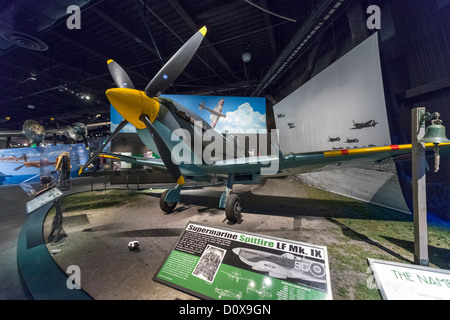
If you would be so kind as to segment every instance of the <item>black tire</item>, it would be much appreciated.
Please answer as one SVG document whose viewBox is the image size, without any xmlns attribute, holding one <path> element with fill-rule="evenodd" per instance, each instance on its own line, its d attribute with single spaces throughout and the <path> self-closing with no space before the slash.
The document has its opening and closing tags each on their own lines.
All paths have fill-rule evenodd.
<svg viewBox="0 0 450 320">
<path fill-rule="evenodd" d="M 239 196 L 235 194 L 230 194 L 232 195 L 229 195 L 226 202 L 225 211 L 226 217 L 230 222 L 235 223 L 239 223 L 242 221 L 241 208 L 241 202 Z"/>
<path fill-rule="evenodd" d="M 160 198 L 160 208 L 166 213 L 170 213 L 174 210 L 177 205 L 177 202 L 174 203 L 170 202 L 165 202 L 164 200 L 169 190 L 165 190 L 167 191 L 164 191 Z"/>
</svg>

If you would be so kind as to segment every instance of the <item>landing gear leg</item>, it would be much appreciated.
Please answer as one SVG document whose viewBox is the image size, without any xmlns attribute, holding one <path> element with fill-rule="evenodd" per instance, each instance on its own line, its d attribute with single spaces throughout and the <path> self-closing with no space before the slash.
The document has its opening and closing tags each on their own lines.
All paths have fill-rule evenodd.
<svg viewBox="0 0 450 320">
<path fill-rule="evenodd" d="M 229 174 L 228 177 L 226 190 L 221 196 L 219 204 L 219 208 L 224 208 L 225 210 L 226 219 L 232 223 L 236 223 L 240 224 L 242 221 L 241 207 L 241 203 L 240 199 L 238 195 L 232 193 L 232 189 L 234 181 L 234 174 Z"/>
<path fill-rule="evenodd" d="M 177 204 L 181 199 L 180 192 L 182 186 L 178 185 L 176 187 L 168 190 L 164 191 L 160 198 L 160 208 L 166 213 L 171 213 L 175 208 Z"/>
</svg>

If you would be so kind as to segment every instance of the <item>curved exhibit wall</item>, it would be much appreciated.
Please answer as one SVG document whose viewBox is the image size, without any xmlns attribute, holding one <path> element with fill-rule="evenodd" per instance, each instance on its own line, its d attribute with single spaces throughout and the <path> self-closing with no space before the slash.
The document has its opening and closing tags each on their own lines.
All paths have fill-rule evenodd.
<svg viewBox="0 0 450 320">
<path fill-rule="evenodd" d="M 374 34 L 277 104 L 273 107 L 276 124 L 280 138 L 280 149 L 285 154 L 292 152 L 297 153 L 313 152 L 337 149 L 344 149 L 391 145 L 391 140 L 387 115 L 379 51 L 378 34 Z M 395 167 L 392 162 L 383 165 L 354 168 L 331 166 L 325 171 L 297 175 L 299 180 L 319 188 L 403 212 L 409 212 L 402 193 Z"/>
<path fill-rule="evenodd" d="M 29 215 L 20 232 L 17 245 L 17 262 L 18 268 L 21 278 L 26 285 L 33 298 L 39 300 L 92 300 L 91 296 L 81 289 L 70 289 L 67 284 L 68 276 L 56 263 L 46 247 L 43 231 L 43 225 L 46 215 L 53 205 L 52 202 L 44 205 Z"/>
<path fill-rule="evenodd" d="M 391 144 L 381 72 L 377 33 L 366 40 L 274 106 L 275 121 L 280 137 L 280 148 L 283 153 L 302 153 L 329 150 L 341 148 L 345 149 L 359 147 L 382 146 Z"/>
</svg>

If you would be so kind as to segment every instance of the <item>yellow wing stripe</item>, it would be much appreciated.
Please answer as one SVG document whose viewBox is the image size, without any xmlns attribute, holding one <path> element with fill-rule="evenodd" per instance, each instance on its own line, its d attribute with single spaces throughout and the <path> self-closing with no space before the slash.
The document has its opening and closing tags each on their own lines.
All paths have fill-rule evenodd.
<svg viewBox="0 0 450 320">
<path fill-rule="evenodd" d="M 386 152 L 398 150 L 412 150 L 412 144 L 406 144 L 404 145 L 395 145 L 367 148 L 347 149 L 328 151 L 324 152 L 324 157 L 330 157 L 347 155 L 366 154 L 380 152 Z M 435 147 L 433 143 L 426 143 L 424 147 L 429 148 Z M 438 146 L 450 146 L 450 143 L 443 143 Z"/>
<path fill-rule="evenodd" d="M 99 155 L 99 157 L 108 158 L 120 160 L 120 158 L 114 156 L 106 155 Z"/>
</svg>

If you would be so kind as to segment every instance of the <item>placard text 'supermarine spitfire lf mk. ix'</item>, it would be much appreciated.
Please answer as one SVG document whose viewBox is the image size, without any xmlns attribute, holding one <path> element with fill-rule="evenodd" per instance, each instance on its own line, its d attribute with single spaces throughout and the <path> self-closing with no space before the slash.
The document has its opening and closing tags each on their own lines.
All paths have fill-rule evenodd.
<svg viewBox="0 0 450 320">
<path fill-rule="evenodd" d="M 219 133 L 197 114 L 176 102 L 160 96 L 175 80 L 183 71 L 199 47 L 206 33 L 206 27 L 203 27 L 188 40 L 160 70 L 148 84 L 144 91 L 137 90 L 123 68 L 113 60 L 108 60 L 108 67 L 117 87 L 107 90 L 106 94 L 113 107 L 120 113 L 123 119 L 101 148 L 95 152 L 80 170 L 80 174 L 99 156 L 166 169 L 176 181 L 176 186 L 164 192 L 160 199 L 160 208 L 166 212 L 171 212 L 181 199 L 180 191 L 185 183 L 185 179 L 197 181 L 207 181 L 215 177 L 221 176 L 226 178 L 226 188 L 219 200 L 219 207 L 224 208 L 227 219 L 233 222 L 241 223 L 241 199 L 232 189 L 234 183 L 258 183 L 261 175 L 276 175 L 292 173 L 298 168 L 305 172 L 312 171 L 330 164 L 338 164 L 361 162 L 367 163 L 377 161 L 411 152 L 411 145 L 403 145 L 335 150 L 300 154 L 284 153 L 273 143 L 272 155 L 249 157 L 247 152 L 232 139 Z M 162 159 L 127 156 L 103 152 L 104 148 L 120 131 L 128 122 L 137 128 L 136 132 L 144 144 Z M 172 161 L 181 149 L 183 153 L 183 161 Z M 440 144 L 440 150 L 449 148 L 450 144 Z M 208 152 L 213 144 L 216 152 Z M 435 146 L 430 143 L 426 147 L 431 149 Z M 222 147 L 222 153 L 217 149 L 218 145 Z M 193 147 L 190 141 L 194 141 Z"/>
</svg>

